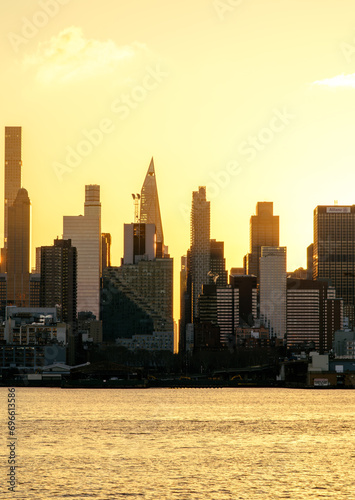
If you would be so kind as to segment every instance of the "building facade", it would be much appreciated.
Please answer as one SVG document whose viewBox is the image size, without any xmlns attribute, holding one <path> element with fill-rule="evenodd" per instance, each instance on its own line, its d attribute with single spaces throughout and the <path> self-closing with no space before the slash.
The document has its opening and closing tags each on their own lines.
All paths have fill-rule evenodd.
<svg viewBox="0 0 355 500">
<path fill-rule="evenodd" d="M 197 303 L 199 294 L 202 292 L 202 285 L 209 283 L 211 267 L 210 260 L 211 255 L 210 250 L 210 202 L 206 200 L 206 187 L 199 187 L 199 190 L 192 193 L 191 224 L 191 241 L 189 265 L 189 272 L 191 275 L 191 309 L 192 323 L 198 315 Z"/>
<path fill-rule="evenodd" d="M 352 325 L 354 325 L 355 293 L 355 205 L 349 206 L 317 206 L 314 211 L 314 232 L 313 255 L 313 280 L 328 279 L 335 288 L 337 298 L 342 298 L 344 302 L 344 316 L 348 317 Z"/>
<path fill-rule="evenodd" d="M 159 201 L 156 178 L 153 158 L 152 158 L 141 190 L 140 203 L 140 222 L 143 224 L 155 224 L 156 240 L 156 254 L 157 258 L 162 258 L 165 254 L 163 230 Z"/>
<path fill-rule="evenodd" d="M 5 176 L 4 199 L 4 248 L 7 249 L 8 229 L 8 208 L 14 204 L 18 192 L 21 187 L 22 152 L 22 127 L 5 127 Z"/>
<path fill-rule="evenodd" d="M 260 276 L 260 265 L 261 249 L 263 246 L 268 247 L 279 247 L 279 216 L 273 215 L 273 202 L 258 202 L 256 206 L 256 215 L 251 216 L 250 221 L 249 243 L 250 247 L 249 254 L 244 258 L 245 274 L 250 275 L 256 275 L 258 283 Z"/>
<path fill-rule="evenodd" d="M 31 203 L 26 189 L 21 188 L 18 192 L 13 205 L 8 207 L 8 226 L 7 249 L 7 305 L 15 305 L 19 307 L 29 307 L 30 303 L 30 235 Z"/>
<path fill-rule="evenodd" d="M 260 270 L 260 318 L 266 327 L 269 327 L 271 337 L 275 337 L 279 339 L 283 339 L 286 332 L 286 247 L 261 247 Z"/>
<path fill-rule="evenodd" d="M 96 185 L 85 186 L 85 195 L 84 216 L 63 216 L 63 240 L 71 240 L 72 246 L 77 248 L 77 311 L 91 311 L 98 320 L 100 311 L 100 279 L 102 262 L 101 247 L 101 217 L 100 186 Z"/>
<path fill-rule="evenodd" d="M 77 249 L 71 245 L 71 240 L 62 240 L 56 239 L 53 246 L 41 246 L 41 253 L 40 296 L 40 307 L 57 307 L 60 314 L 60 321 L 74 325 L 76 321 L 77 311 Z"/>
</svg>

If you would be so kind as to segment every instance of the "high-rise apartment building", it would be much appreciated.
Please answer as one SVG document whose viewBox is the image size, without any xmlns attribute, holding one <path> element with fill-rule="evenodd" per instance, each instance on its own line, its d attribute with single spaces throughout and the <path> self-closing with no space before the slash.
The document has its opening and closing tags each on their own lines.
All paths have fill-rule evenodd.
<svg viewBox="0 0 355 500">
<path fill-rule="evenodd" d="M 74 325 L 76 321 L 77 305 L 77 251 L 75 247 L 72 247 L 70 240 L 62 240 L 56 239 L 53 246 L 41 246 L 40 302 L 40 307 L 57 307 L 60 314 L 60 321 L 67 323 Z"/>
<path fill-rule="evenodd" d="M 354 312 L 355 306 L 355 205 L 349 206 L 317 206 L 314 211 L 314 232 L 313 255 L 313 280 L 326 279 L 331 280 L 331 284 L 335 287 L 337 298 L 342 298 L 344 303 L 344 316 L 349 318 L 352 325 L 354 325 L 355 316 Z"/>
<path fill-rule="evenodd" d="M 250 250 L 245 259 L 246 274 L 258 276 L 257 277 L 259 283 L 260 271 L 260 265 L 261 249 L 263 246 L 272 247 L 279 247 L 279 216 L 273 215 L 273 202 L 258 202 L 256 206 L 256 215 L 251 216 L 250 221 Z"/>
<path fill-rule="evenodd" d="M 191 226 L 191 232 L 190 263 L 189 272 L 191 275 L 192 299 L 192 305 L 191 310 L 192 322 L 198 316 L 197 304 L 198 297 L 202 290 L 202 285 L 209 284 L 211 267 L 210 220 L 210 202 L 206 200 L 206 187 L 199 187 L 199 190 L 192 193 Z"/>
<path fill-rule="evenodd" d="M 342 328 L 342 299 L 334 299 L 333 288 L 325 281 L 318 281 L 305 279 L 287 278 L 287 346 L 290 348 L 298 346 L 300 349 L 310 346 L 314 349 L 324 352 L 332 348 L 335 331 Z"/>
<path fill-rule="evenodd" d="M 140 223 L 145 224 L 155 224 L 156 238 L 156 254 L 157 258 L 163 257 L 165 253 L 164 246 L 164 240 L 162 222 L 161 218 L 158 194 L 155 171 L 153 158 L 152 158 L 141 190 L 140 205 Z"/>
<path fill-rule="evenodd" d="M 100 311 L 100 278 L 102 261 L 101 250 L 101 217 L 100 186 L 96 185 L 87 185 L 85 188 L 85 193 L 84 216 L 63 216 L 63 239 L 71 241 L 72 246 L 77 248 L 77 308 L 78 312 L 85 311 L 91 311 L 98 320 Z"/>
<path fill-rule="evenodd" d="M 261 247 L 260 270 L 260 317 L 265 326 L 269 327 L 271 337 L 276 337 L 283 340 L 286 330 L 286 247 Z"/>
<path fill-rule="evenodd" d="M 219 287 L 223 287 L 227 286 L 228 282 L 228 273 L 225 266 L 224 249 L 224 241 L 217 241 L 213 238 L 210 242 L 210 282 L 216 283 Z"/>
<path fill-rule="evenodd" d="M 8 226 L 7 249 L 7 301 L 9 305 L 11 304 L 20 307 L 29 307 L 30 303 L 30 229 L 31 203 L 26 189 L 21 188 L 18 192 L 14 203 L 8 207 Z"/>
</svg>

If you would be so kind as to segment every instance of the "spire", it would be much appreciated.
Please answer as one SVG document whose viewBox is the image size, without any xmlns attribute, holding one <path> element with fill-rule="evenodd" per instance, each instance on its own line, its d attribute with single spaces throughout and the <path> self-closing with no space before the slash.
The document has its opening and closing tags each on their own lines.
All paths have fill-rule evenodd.
<svg viewBox="0 0 355 500">
<path fill-rule="evenodd" d="M 154 223 L 156 227 L 157 257 L 162 256 L 164 252 L 164 242 L 158 195 L 155 172 L 153 157 L 152 158 L 142 187 L 141 194 L 140 217 L 140 223 Z"/>
</svg>

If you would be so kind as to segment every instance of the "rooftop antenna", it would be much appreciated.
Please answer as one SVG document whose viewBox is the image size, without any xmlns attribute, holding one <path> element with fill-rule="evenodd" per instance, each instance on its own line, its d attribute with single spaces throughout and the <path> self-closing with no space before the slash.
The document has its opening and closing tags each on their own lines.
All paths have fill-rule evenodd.
<svg viewBox="0 0 355 500">
<path fill-rule="evenodd" d="M 133 194 L 132 192 L 132 196 L 134 203 L 134 223 L 139 223 L 139 208 L 140 194 Z"/>
</svg>

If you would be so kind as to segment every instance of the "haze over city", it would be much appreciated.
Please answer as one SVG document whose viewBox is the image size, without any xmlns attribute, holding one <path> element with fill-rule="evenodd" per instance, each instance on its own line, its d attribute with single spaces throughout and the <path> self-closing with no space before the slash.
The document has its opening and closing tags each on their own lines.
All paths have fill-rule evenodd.
<svg viewBox="0 0 355 500">
<path fill-rule="evenodd" d="M 107 0 L 88 5 L 84 0 L 6 3 L 0 6 L 3 37 L 0 50 L 3 67 L 1 128 L 10 125 L 22 126 L 23 181 L 32 203 L 32 266 L 35 246 L 48 245 L 63 232 L 63 215 L 79 215 L 82 211 L 85 184 L 101 185 L 102 230 L 112 234 L 112 265 L 119 265 L 123 252 L 123 224 L 133 222 L 134 212 L 131 193 L 139 192 L 152 155 L 155 163 L 165 241 L 175 262 L 175 319 L 179 314 L 177 288 L 180 259 L 189 246 L 189 218 L 192 191 L 201 185 L 207 185 L 207 197 L 211 202 L 211 237 L 224 241 L 227 267 L 240 266 L 249 246 L 249 217 L 254 214 L 257 201 L 274 201 L 274 214 L 280 215 L 280 244 L 287 247 L 288 271 L 306 265 L 306 248 L 312 241 L 312 216 L 315 205 L 354 202 L 350 179 L 354 162 L 353 131 L 355 54 L 353 13 L 355 9 L 353 2 L 307 2 L 263 0 L 171 2 L 116 2 Z"/>
</svg>

